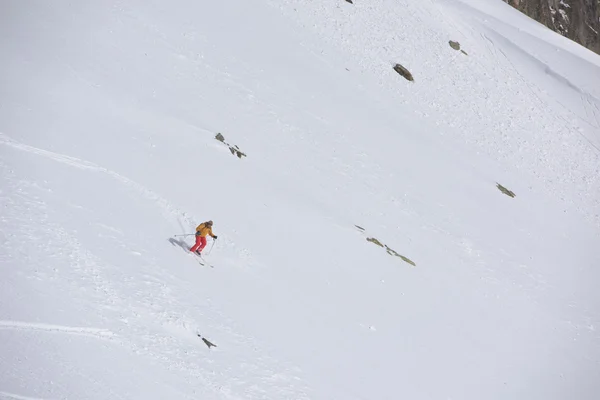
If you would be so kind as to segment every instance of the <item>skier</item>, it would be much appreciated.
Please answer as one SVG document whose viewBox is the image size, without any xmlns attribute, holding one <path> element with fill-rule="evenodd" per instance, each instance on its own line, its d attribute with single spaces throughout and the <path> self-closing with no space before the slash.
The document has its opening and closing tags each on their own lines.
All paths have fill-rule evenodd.
<svg viewBox="0 0 600 400">
<path fill-rule="evenodd" d="M 214 239 L 217 239 L 217 236 L 213 234 L 212 230 L 213 222 L 214 221 L 210 220 L 209 221 L 201 223 L 196 229 L 195 237 L 196 239 L 195 245 L 190 249 L 191 252 L 195 252 L 196 254 L 201 255 L 201 251 L 203 250 L 207 243 L 206 236 L 209 235 Z"/>
</svg>

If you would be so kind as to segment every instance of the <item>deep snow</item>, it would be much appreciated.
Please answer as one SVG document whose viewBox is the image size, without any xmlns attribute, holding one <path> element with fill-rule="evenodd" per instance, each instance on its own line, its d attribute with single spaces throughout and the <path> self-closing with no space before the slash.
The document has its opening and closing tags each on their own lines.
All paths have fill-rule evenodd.
<svg viewBox="0 0 600 400">
<path fill-rule="evenodd" d="M 305 1 L 188 1 L 21 2 L 10 0 L 0 5 L 0 239 L 0 398 L 14 399 L 545 399 L 596 399 L 600 390 L 600 296 L 597 292 L 600 260 L 600 58 L 520 14 L 499 0 L 451 0 Z M 219 238 L 208 258 L 215 268 L 202 267 L 185 250 L 193 238 L 177 238 L 210 217 Z M 240 160 L 213 137 L 219 132 L 248 155 Z M 416 263 L 414 267 L 365 239 L 374 237 Z M 411 69 L 416 82 L 406 82 L 391 69 L 397 61 Z M 511 199 L 496 189 L 497 181 L 517 194 Z M 458 40 L 468 55 L 450 49 L 448 40 Z M 197 334 L 219 346 L 208 350 Z"/>
</svg>

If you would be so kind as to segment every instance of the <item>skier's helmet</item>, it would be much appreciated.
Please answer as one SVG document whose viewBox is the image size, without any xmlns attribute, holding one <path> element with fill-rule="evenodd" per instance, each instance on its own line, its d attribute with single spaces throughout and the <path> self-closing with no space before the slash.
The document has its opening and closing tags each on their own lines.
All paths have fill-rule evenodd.
<svg viewBox="0 0 600 400">
<path fill-rule="evenodd" d="M 206 224 L 210 226 L 214 225 L 213 224 L 213 221 L 212 220 L 208 220 Z"/>
</svg>

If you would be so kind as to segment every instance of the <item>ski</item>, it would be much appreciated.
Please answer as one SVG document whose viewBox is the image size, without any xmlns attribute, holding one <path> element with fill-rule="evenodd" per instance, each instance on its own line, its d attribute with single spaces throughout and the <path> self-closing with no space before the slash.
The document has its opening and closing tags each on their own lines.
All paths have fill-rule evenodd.
<svg viewBox="0 0 600 400">
<path fill-rule="evenodd" d="M 199 265 L 204 266 L 208 265 L 209 266 L 212 268 L 214 268 L 214 267 L 206 262 L 200 255 L 190 252 L 188 252 L 189 255 L 194 258 Z"/>
<path fill-rule="evenodd" d="M 190 252 L 190 255 L 194 257 L 199 264 L 203 266 L 209 266 L 210 268 L 214 268 L 214 266 L 207 261 L 202 257 L 202 255 L 195 254 Z"/>
<path fill-rule="evenodd" d="M 200 254 L 199 257 L 201 261 L 202 259 L 203 264 L 201 265 L 207 265 L 212 268 L 214 268 L 214 266 L 206 261 Z"/>
</svg>

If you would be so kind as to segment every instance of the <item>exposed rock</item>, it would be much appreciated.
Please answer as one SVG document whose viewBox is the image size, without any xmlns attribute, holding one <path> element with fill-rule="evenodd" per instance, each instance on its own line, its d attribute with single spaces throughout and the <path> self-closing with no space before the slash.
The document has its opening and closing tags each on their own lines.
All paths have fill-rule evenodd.
<svg viewBox="0 0 600 400">
<path fill-rule="evenodd" d="M 460 49 L 460 43 L 455 41 L 450 40 L 449 43 L 450 47 L 457 51 L 461 50 Z"/>
<path fill-rule="evenodd" d="M 597 0 L 503 0 L 522 12 L 553 30 L 599 54 L 600 54 L 600 2 Z"/>
<path fill-rule="evenodd" d="M 238 146 L 237 145 L 233 146 L 230 145 L 229 148 L 230 152 L 235 155 L 237 155 L 238 158 L 246 157 L 246 154 L 240 151 Z"/>
<path fill-rule="evenodd" d="M 366 240 L 377 245 L 381 247 L 385 247 L 384 246 L 380 241 L 375 238 L 367 238 Z"/>
<path fill-rule="evenodd" d="M 213 343 L 211 342 L 207 339 L 203 337 L 198 332 L 197 336 L 206 344 L 209 349 L 212 347 L 218 347 Z"/>
<path fill-rule="evenodd" d="M 463 52 L 463 54 L 468 56 L 467 52 L 463 51 L 465 50 L 460 50 L 462 54 Z"/>
<path fill-rule="evenodd" d="M 416 265 L 413 261 L 402 255 L 398 253 L 394 250 L 385 245 L 386 250 L 389 255 L 392 255 L 400 258 L 405 262 L 413 266 L 417 266 Z"/>
<path fill-rule="evenodd" d="M 353 1 L 351 0 L 347 0 L 345 1 L 351 4 L 353 4 Z"/>
<path fill-rule="evenodd" d="M 411 75 L 410 71 L 400 64 L 395 64 L 394 69 L 395 71 L 406 79 L 412 82 L 413 81 L 414 81 L 412 74 Z"/>
<path fill-rule="evenodd" d="M 224 136 L 220 133 L 218 133 L 215 137 L 215 139 L 226 145 L 229 149 L 231 153 L 241 159 L 242 157 L 246 157 L 247 155 L 241 151 L 237 145 L 230 145 L 229 143 L 225 142 L 225 140 Z"/>
<path fill-rule="evenodd" d="M 380 242 L 378 239 L 370 237 L 366 239 L 366 240 L 379 246 L 385 249 L 388 254 L 394 256 L 401 258 L 403 261 L 413 266 L 417 266 L 416 265 L 413 261 L 402 255 L 398 253 L 394 250 L 388 246 Z M 354 225 L 358 228 L 363 229 L 356 225 Z"/>
<path fill-rule="evenodd" d="M 496 187 L 503 193 L 508 196 L 512 198 L 516 197 L 515 193 L 498 183 L 497 183 Z"/>
</svg>

